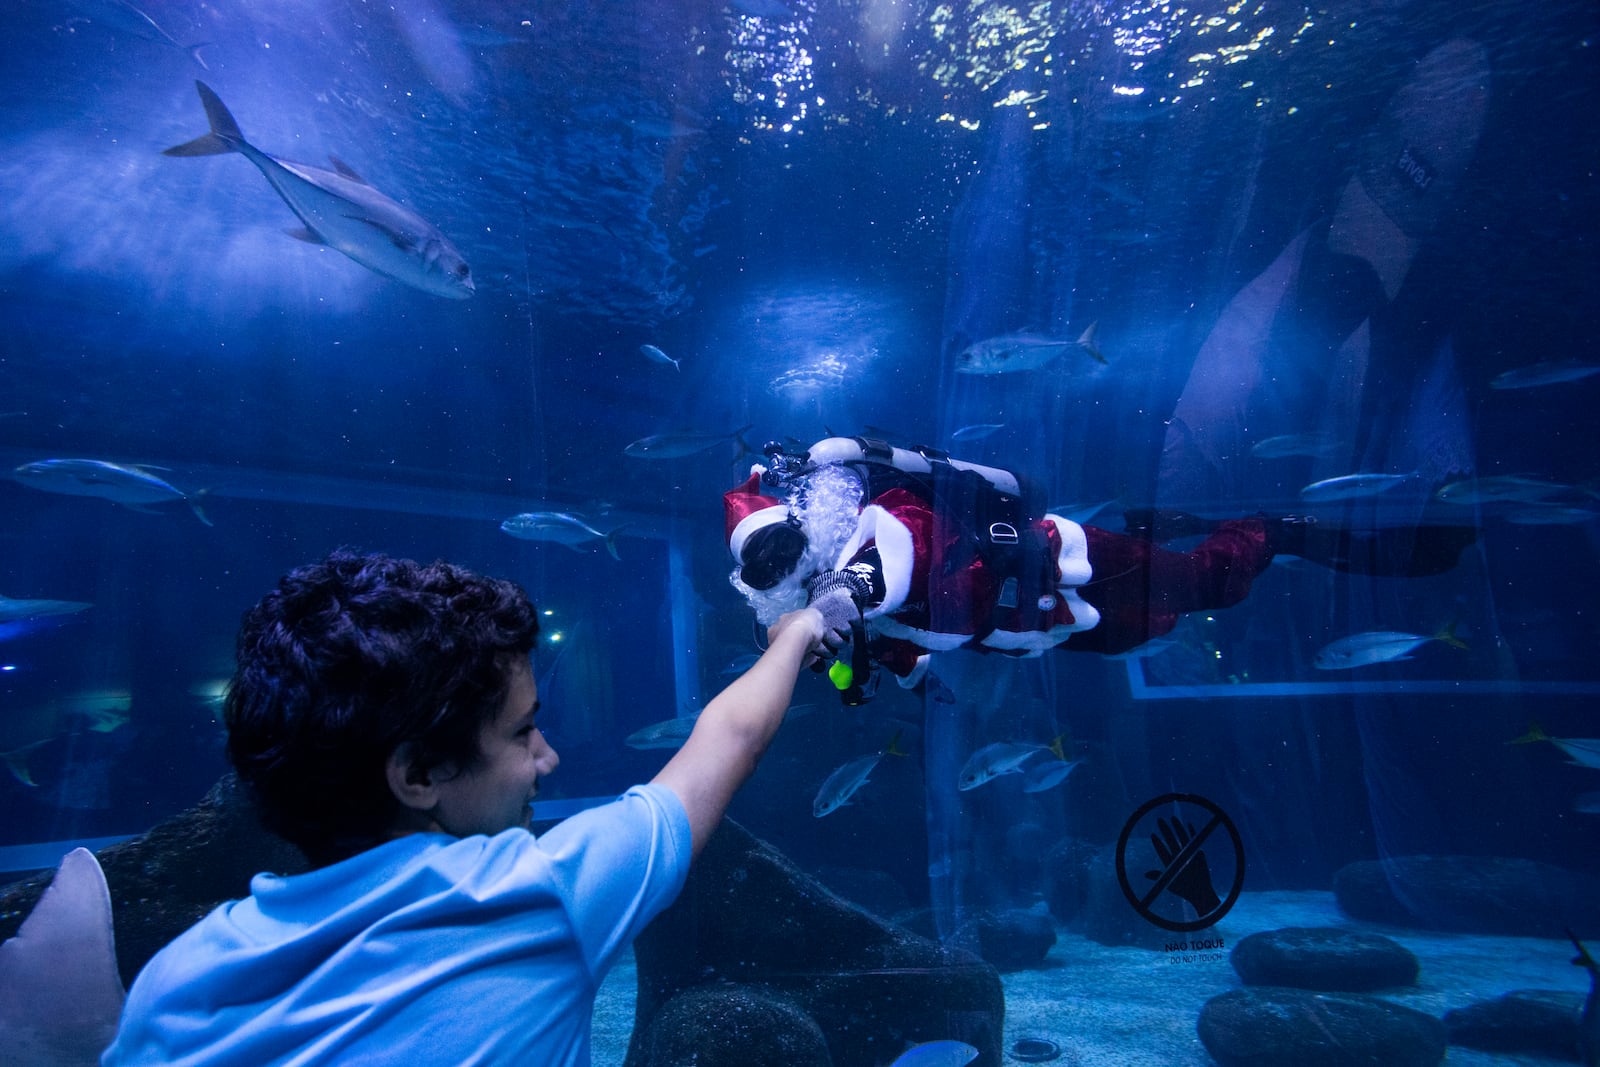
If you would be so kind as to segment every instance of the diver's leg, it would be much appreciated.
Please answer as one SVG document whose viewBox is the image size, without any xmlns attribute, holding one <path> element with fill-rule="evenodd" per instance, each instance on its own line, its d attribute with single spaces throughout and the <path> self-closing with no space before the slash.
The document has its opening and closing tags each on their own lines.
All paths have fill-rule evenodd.
<svg viewBox="0 0 1600 1067">
<path fill-rule="evenodd" d="M 1425 525 L 1358 530 L 1292 517 L 1265 519 L 1272 552 L 1293 555 L 1342 572 L 1393 577 L 1424 577 L 1448 572 L 1455 566 L 1462 552 L 1477 540 L 1477 530 L 1471 526 L 1447 525 Z"/>
<path fill-rule="evenodd" d="M 1254 578 L 1266 568 L 1272 556 L 1264 523 L 1258 519 L 1241 519 L 1218 524 L 1207 539 L 1190 552 L 1167 551 L 1144 538 L 1127 536 L 1088 526 L 1084 527 L 1093 577 L 1076 592 L 1101 614 L 1099 625 L 1072 635 L 1064 645 L 1069 650 L 1118 654 L 1174 629 L 1179 616 L 1190 611 L 1231 606 L 1246 597 Z"/>
</svg>

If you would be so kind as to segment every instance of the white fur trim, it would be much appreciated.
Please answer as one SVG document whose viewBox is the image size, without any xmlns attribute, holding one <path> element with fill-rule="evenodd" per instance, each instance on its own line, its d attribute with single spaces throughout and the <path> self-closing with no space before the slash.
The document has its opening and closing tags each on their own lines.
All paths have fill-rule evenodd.
<svg viewBox="0 0 1600 1067">
<path fill-rule="evenodd" d="M 1054 625 L 1048 630 L 1011 631 L 1007 630 L 994 630 L 980 642 L 985 647 L 1008 652 L 1027 651 L 1035 654 L 1055 647 L 1065 641 L 1073 633 L 1089 628 L 1094 624 L 1083 625 L 1076 622 L 1072 625 Z M 1099 622 L 1096 614 L 1094 622 Z"/>
<path fill-rule="evenodd" d="M 907 689 L 913 688 L 920 683 L 928 672 L 931 662 L 931 655 L 923 654 L 918 657 L 914 666 L 910 673 L 904 677 L 896 676 L 897 684 Z"/>
<path fill-rule="evenodd" d="M 886 614 L 872 618 L 873 627 L 883 635 L 908 641 L 920 647 L 934 651 L 947 651 L 959 648 L 971 641 L 973 635 L 936 632 L 912 627 Z"/>
<path fill-rule="evenodd" d="M 834 565 L 835 569 L 842 569 L 868 541 L 875 541 L 881 564 L 881 575 L 886 589 L 880 604 L 864 613 L 866 618 L 877 619 L 902 607 L 909 593 L 914 559 L 914 544 L 909 528 L 880 505 L 869 505 L 862 509 L 855 531 L 840 551 Z"/>
<path fill-rule="evenodd" d="M 1064 601 L 1075 621 L 1070 631 L 1088 630 L 1097 625 L 1100 620 L 1099 611 L 1078 595 L 1077 589 L 1090 581 L 1094 575 L 1088 557 L 1087 540 L 1082 525 L 1054 514 L 1047 514 L 1046 519 L 1055 525 L 1061 537 L 1062 548 L 1057 561 L 1060 572 L 1057 593 Z"/>
<path fill-rule="evenodd" d="M 737 524 L 729 537 L 729 548 L 735 560 L 742 560 L 742 550 L 749 537 L 757 530 L 775 522 L 783 521 L 787 516 L 790 508 L 786 505 L 772 505 L 758 510 L 747 515 Z"/>
<path fill-rule="evenodd" d="M 1076 587 L 1086 584 L 1092 576 L 1092 569 L 1088 557 L 1086 534 L 1080 524 L 1054 514 L 1047 514 L 1045 518 L 1056 526 L 1062 542 L 1062 548 L 1057 561 L 1061 572 L 1060 585 L 1066 587 Z"/>
</svg>

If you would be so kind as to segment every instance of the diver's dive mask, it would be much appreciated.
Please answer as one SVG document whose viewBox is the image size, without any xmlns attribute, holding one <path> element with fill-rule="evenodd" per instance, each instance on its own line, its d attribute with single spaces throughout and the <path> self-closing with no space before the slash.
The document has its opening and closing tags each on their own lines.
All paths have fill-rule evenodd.
<svg viewBox="0 0 1600 1067">
<path fill-rule="evenodd" d="M 745 543 L 741 557 L 740 579 L 753 590 L 766 591 L 776 586 L 794 571 L 806 550 L 808 542 L 795 516 L 791 514 L 783 522 L 773 523 L 754 532 Z"/>
</svg>

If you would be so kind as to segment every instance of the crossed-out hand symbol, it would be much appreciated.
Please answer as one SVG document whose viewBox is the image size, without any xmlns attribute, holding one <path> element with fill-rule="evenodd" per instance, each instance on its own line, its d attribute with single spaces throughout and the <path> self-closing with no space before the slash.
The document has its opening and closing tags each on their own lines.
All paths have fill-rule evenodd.
<svg viewBox="0 0 1600 1067">
<path fill-rule="evenodd" d="M 1195 837 L 1194 827 L 1175 818 L 1158 818 L 1159 835 L 1151 833 L 1150 840 L 1163 868 L 1145 872 L 1145 877 L 1156 883 L 1171 873 L 1165 888 L 1193 906 L 1197 916 L 1204 917 L 1222 905 L 1212 882 L 1204 851 L 1197 849 L 1186 857 L 1181 857 L 1185 848 Z M 1174 872 L 1173 865 L 1181 858 L 1183 864 Z"/>
</svg>

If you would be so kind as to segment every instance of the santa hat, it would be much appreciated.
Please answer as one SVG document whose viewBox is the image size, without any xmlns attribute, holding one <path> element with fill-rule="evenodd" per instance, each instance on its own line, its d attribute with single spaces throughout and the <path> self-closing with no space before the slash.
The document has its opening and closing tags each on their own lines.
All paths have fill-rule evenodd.
<svg viewBox="0 0 1600 1067">
<path fill-rule="evenodd" d="M 753 473 L 746 482 L 724 494 L 726 535 L 730 551 L 736 560 L 742 560 L 742 551 L 750 536 L 759 529 L 774 523 L 785 521 L 789 512 L 788 506 L 777 499 L 761 492 L 760 473 Z"/>
</svg>

